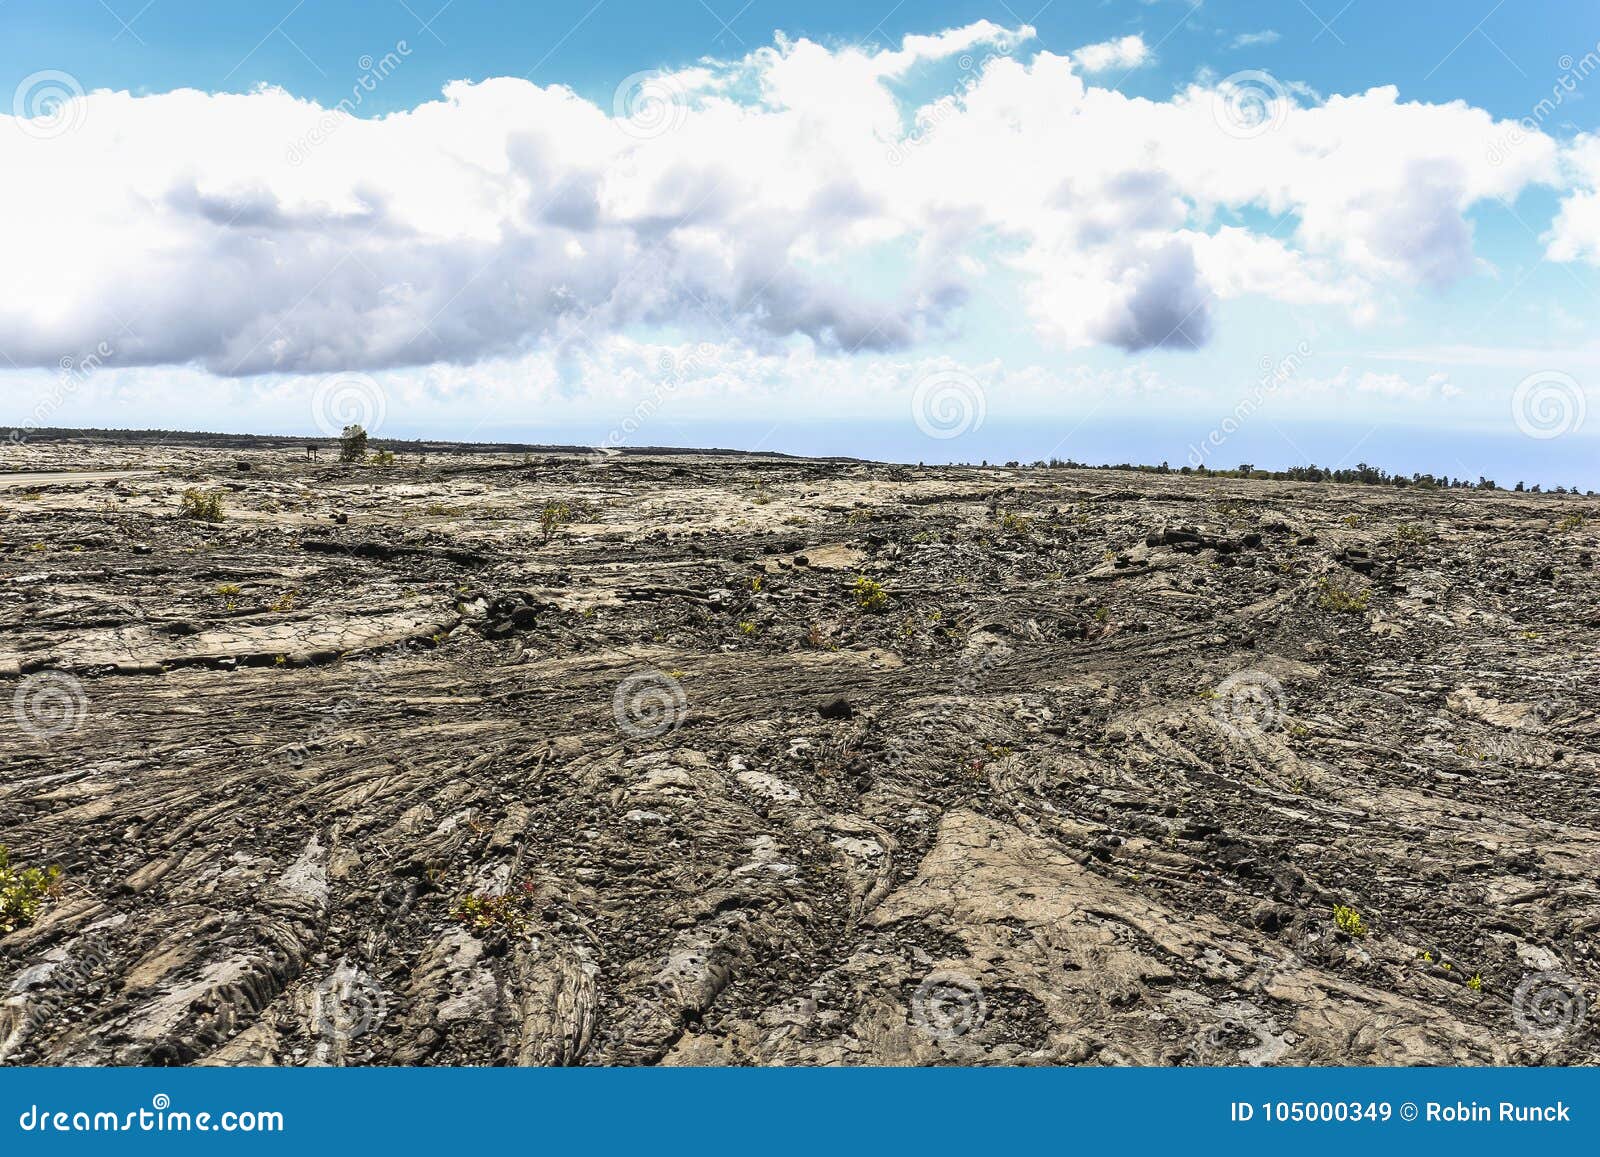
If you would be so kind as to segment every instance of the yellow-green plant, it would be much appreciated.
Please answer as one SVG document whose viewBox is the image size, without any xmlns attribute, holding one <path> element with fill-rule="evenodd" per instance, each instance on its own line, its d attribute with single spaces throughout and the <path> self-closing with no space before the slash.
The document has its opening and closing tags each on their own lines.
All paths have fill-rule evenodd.
<svg viewBox="0 0 1600 1157">
<path fill-rule="evenodd" d="M 1369 930 L 1357 909 L 1342 905 L 1338 905 L 1333 908 L 1334 921 L 1337 928 L 1342 932 L 1352 937 L 1363 937 L 1367 935 Z"/>
<path fill-rule="evenodd" d="M 48 900 L 60 891 L 61 868 L 53 865 L 47 868 L 15 868 L 11 866 L 8 849 L 0 844 L 0 935 L 8 934 L 34 922 Z"/>
<path fill-rule="evenodd" d="M 858 576 L 853 583 L 852 592 L 857 604 L 863 611 L 878 612 L 887 606 L 889 599 L 888 593 L 880 582 L 865 576 Z"/>
<path fill-rule="evenodd" d="M 539 524 L 542 542 L 547 545 L 558 529 L 571 521 L 571 513 L 567 504 L 556 502 L 547 502 L 541 510 Z"/>
<path fill-rule="evenodd" d="M 458 896 L 451 905 L 451 916 L 477 935 L 498 931 L 517 935 L 526 931 L 532 921 L 533 885 L 529 880 L 518 889 L 497 895 L 475 893 Z"/>
<path fill-rule="evenodd" d="M 189 488 L 184 491 L 180 500 L 180 517 L 192 520 L 211 522 L 218 522 L 224 519 L 224 497 L 222 491 L 205 491 L 195 488 Z"/>
<path fill-rule="evenodd" d="M 1321 609 L 1339 613 L 1362 614 L 1367 610 L 1371 591 L 1349 587 L 1332 578 L 1324 577 L 1318 581 L 1317 604 Z"/>
</svg>

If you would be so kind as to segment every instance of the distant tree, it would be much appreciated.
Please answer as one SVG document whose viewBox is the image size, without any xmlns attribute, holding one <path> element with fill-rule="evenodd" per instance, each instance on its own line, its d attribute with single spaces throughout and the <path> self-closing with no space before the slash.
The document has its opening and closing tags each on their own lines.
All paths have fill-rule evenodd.
<svg viewBox="0 0 1600 1157">
<path fill-rule="evenodd" d="M 344 463 L 360 462 L 364 460 L 367 452 L 368 434 L 360 424 L 352 424 L 343 429 L 340 439 L 340 461 Z"/>
</svg>

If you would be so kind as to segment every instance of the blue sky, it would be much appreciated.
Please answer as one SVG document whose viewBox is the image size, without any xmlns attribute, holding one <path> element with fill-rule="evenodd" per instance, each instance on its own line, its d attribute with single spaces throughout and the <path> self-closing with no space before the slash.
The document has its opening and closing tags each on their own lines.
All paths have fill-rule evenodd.
<svg viewBox="0 0 1600 1157">
<path fill-rule="evenodd" d="M 1600 16 L 1583 0 L 1547 0 L 1538 4 L 1337 0 L 1231 0 L 1089 3 L 1055 0 L 1051 3 L 830 2 L 561 0 L 522 5 L 480 0 L 354 0 L 342 3 L 200 3 L 166 0 L 8 0 L 0 9 L 7 35 L 0 45 L 0 85 L 7 89 L 46 62 L 75 74 L 87 86 L 158 92 L 177 87 L 241 91 L 263 82 L 326 101 L 344 96 L 357 59 L 406 37 L 424 54 L 373 103 L 378 111 L 392 111 L 434 97 L 448 80 L 514 76 L 566 84 L 589 96 L 606 96 L 621 77 L 643 68 L 677 66 L 705 55 L 736 56 L 769 43 L 775 29 L 820 40 L 895 45 L 902 36 L 989 20 L 1005 26 L 1034 25 L 1042 46 L 1060 51 L 1136 32 L 1158 48 L 1160 66 L 1128 77 L 1122 87 L 1146 95 L 1160 95 L 1204 66 L 1231 72 L 1236 61 L 1279 72 L 1323 92 L 1347 92 L 1395 82 L 1409 99 L 1442 102 L 1461 98 L 1502 116 L 1521 116 L 1548 91 L 1562 54 L 1583 55 L 1600 37 Z M 1594 113 L 1573 106 L 1572 128 L 1595 128 Z"/>
<path fill-rule="evenodd" d="M 710 440 L 933 460 L 1028 455 L 1040 429 L 1072 454 L 1077 431 L 1097 431 L 1081 457 L 1145 457 L 1199 445 L 1207 462 L 1339 460 L 1362 431 L 1424 469 L 1589 471 L 1600 368 L 1600 146 L 1595 146 L 1600 18 L 1592 4 L 1262 2 L 924 3 L 555 2 L 526 6 L 438 0 L 233 5 L 154 0 L 0 0 L 0 110 L 38 115 L 0 126 L 0 163 L 25 179 L 0 200 L 0 240 L 14 256 L 0 305 L 0 421 L 31 425 L 179 425 L 310 433 L 351 408 L 387 433 L 685 443 Z"/>
</svg>

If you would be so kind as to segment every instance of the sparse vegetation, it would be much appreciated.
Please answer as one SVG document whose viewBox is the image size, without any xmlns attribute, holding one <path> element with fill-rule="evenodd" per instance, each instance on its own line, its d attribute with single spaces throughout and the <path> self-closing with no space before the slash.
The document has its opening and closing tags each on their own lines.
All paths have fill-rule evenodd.
<svg viewBox="0 0 1600 1157">
<path fill-rule="evenodd" d="M 43 909 L 48 900 L 59 894 L 62 873 L 58 866 L 43 868 L 14 868 L 11 864 L 7 847 L 0 844 L 0 935 L 8 934 L 33 923 Z"/>
<path fill-rule="evenodd" d="M 1324 576 L 1319 580 L 1316 601 L 1318 607 L 1323 610 L 1338 613 L 1361 614 L 1367 612 L 1370 596 L 1370 590 L 1350 587 L 1337 579 Z"/>
<path fill-rule="evenodd" d="M 1353 938 L 1365 937 L 1370 932 L 1358 910 L 1352 907 L 1341 905 L 1336 905 L 1333 910 L 1335 926 L 1341 932 Z"/>
<path fill-rule="evenodd" d="M 889 596 L 882 584 L 866 576 L 857 576 L 852 587 L 852 593 L 858 606 L 864 611 L 876 613 L 888 606 Z"/>
<path fill-rule="evenodd" d="M 1021 536 L 1026 536 L 1032 533 L 1033 522 L 1031 518 L 1011 512 L 1006 512 L 1001 515 L 1000 521 L 1002 529 L 1009 533 Z"/>
<path fill-rule="evenodd" d="M 344 428 L 339 439 L 341 463 L 361 463 L 367 456 L 368 434 L 360 424 L 352 424 Z"/>
<path fill-rule="evenodd" d="M 180 500 L 179 514 L 181 518 L 197 521 L 214 522 L 223 521 L 225 517 L 224 494 L 220 491 L 206 491 L 195 488 L 190 488 L 183 491 Z"/>
<path fill-rule="evenodd" d="M 559 528 L 571 522 L 571 510 L 565 503 L 551 501 L 544 504 L 539 517 L 539 526 L 542 543 L 548 544 Z"/>
<path fill-rule="evenodd" d="M 469 893 L 456 897 L 451 906 L 451 916 L 478 936 L 499 931 L 515 936 L 526 932 L 531 924 L 534 886 L 532 881 L 524 881 L 520 887 L 499 895 Z"/>
</svg>

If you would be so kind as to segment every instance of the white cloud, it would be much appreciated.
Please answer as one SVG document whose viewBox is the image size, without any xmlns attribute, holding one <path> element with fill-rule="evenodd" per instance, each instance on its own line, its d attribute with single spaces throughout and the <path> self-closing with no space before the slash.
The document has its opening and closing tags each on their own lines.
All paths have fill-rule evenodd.
<svg viewBox="0 0 1600 1157">
<path fill-rule="evenodd" d="M 1230 47 L 1234 49 L 1267 45 L 1278 42 L 1281 38 L 1280 34 L 1276 31 L 1271 29 L 1261 30 L 1262 31 L 1242 33 L 1235 36 L 1230 42 Z"/>
<path fill-rule="evenodd" d="M 1213 85 L 1194 84 L 1159 102 L 1087 83 L 1083 54 L 1017 53 L 1031 34 L 982 22 L 877 52 L 784 40 L 730 64 L 707 62 L 653 80 L 659 115 L 629 123 L 563 89 L 506 78 L 448 85 L 442 99 L 378 119 L 349 119 L 273 88 L 244 94 L 92 92 L 68 134 L 37 140 L 0 120 L 0 350 L 20 365 L 47 366 L 108 341 L 117 366 L 196 364 L 221 377 L 470 363 L 547 351 L 567 357 L 609 338 L 660 326 L 773 355 L 798 336 L 819 352 L 914 350 L 960 326 L 971 294 L 1018 282 L 1037 335 L 1061 347 L 1200 348 L 1222 324 L 1218 303 L 1252 294 L 1369 317 L 1374 299 L 1458 280 L 1475 269 L 1469 214 L 1478 203 L 1559 178 L 1555 142 L 1535 132 L 1493 164 L 1490 146 L 1509 126 L 1468 105 L 1403 102 L 1387 87 L 1304 105 L 1291 87 L 1263 91 L 1269 131 L 1240 133 Z M 889 80 L 959 58 L 965 81 L 922 109 L 904 109 Z M 1565 204 L 1551 252 L 1589 255 L 1581 199 Z"/>
<path fill-rule="evenodd" d="M 1369 370 L 1358 373 L 1347 366 L 1330 378 L 1305 377 L 1294 380 L 1286 389 L 1286 394 L 1308 396 L 1325 395 L 1340 399 L 1355 396 L 1418 403 L 1440 400 L 1445 401 L 1461 396 L 1463 391 L 1451 382 L 1448 373 L 1441 371 L 1432 372 L 1419 382 L 1397 373 L 1382 373 Z"/>
<path fill-rule="evenodd" d="M 1555 219 L 1546 237 L 1548 257 L 1557 261 L 1583 261 L 1600 266 L 1600 136 L 1584 134 L 1576 138 L 1564 159 L 1574 188 L 1562 201 Z"/>
<path fill-rule="evenodd" d="M 1152 54 L 1141 36 L 1134 34 L 1117 39 L 1084 46 L 1071 53 L 1071 58 L 1085 73 L 1097 73 L 1115 69 L 1125 70 L 1136 68 L 1148 62 Z"/>
</svg>

